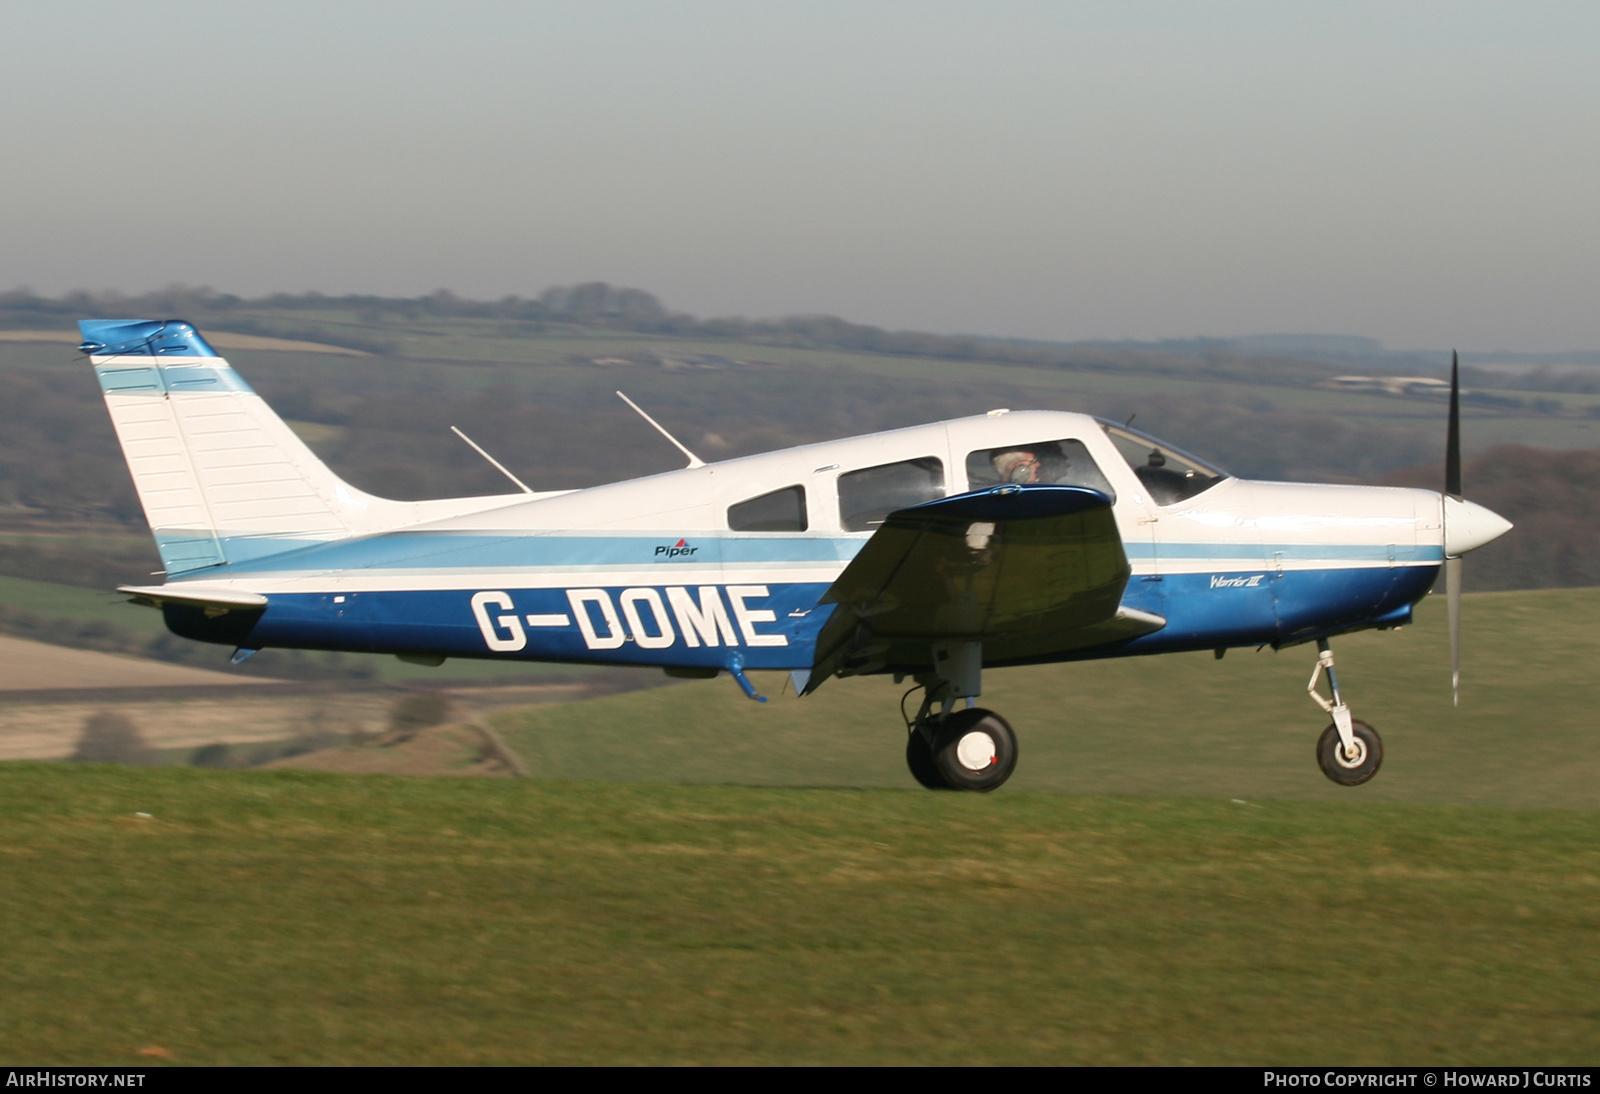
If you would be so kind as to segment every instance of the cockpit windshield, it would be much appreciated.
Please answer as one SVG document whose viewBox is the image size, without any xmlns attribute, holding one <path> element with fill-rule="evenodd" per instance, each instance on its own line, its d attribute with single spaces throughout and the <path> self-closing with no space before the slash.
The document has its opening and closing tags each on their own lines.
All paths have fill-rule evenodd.
<svg viewBox="0 0 1600 1094">
<path fill-rule="evenodd" d="M 1101 425 L 1157 505 L 1169 505 L 1192 498 L 1229 476 L 1223 471 L 1141 432 L 1101 419 Z"/>
</svg>

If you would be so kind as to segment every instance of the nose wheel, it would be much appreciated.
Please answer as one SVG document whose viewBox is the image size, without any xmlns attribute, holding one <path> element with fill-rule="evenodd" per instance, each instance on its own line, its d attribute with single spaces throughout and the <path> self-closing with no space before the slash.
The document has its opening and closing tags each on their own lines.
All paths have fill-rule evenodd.
<svg viewBox="0 0 1600 1094">
<path fill-rule="evenodd" d="M 1369 780 L 1377 773 L 1383 758 L 1383 744 L 1377 732 L 1367 723 L 1352 719 L 1350 726 L 1353 746 L 1347 749 L 1342 742 L 1337 725 L 1330 725 L 1323 731 L 1317 745 L 1317 757 L 1320 768 L 1329 779 L 1341 785 L 1350 786 L 1359 785 Z"/>
<path fill-rule="evenodd" d="M 1332 651 L 1326 639 L 1318 639 L 1319 658 L 1307 688 L 1309 697 L 1333 717 L 1333 723 L 1322 732 L 1317 745 L 1318 764 L 1325 775 L 1333 782 L 1346 786 L 1360 785 L 1374 777 L 1383 761 L 1383 745 L 1380 737 L 1370 724 L 1352 718 L 1349 707 L 1343 702 L 1339 689 Z M 1318 684 L 1325 672 L 1328 679 L 1331 699 L 1324 699 L 1318 690 Z"/>
</svg>

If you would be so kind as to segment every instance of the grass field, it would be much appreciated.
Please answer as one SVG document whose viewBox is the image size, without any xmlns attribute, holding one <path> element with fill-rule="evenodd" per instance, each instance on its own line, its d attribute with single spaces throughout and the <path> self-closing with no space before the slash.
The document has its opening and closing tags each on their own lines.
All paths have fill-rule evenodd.
<svg viewBox="0 0 1600 1094">
<path fill-rule="evenodd" d="M 1075 794 L 1126 794 L 1600 809 L 1600 738 L 1595 719 L 1597 688 L 1592 667 L 1600 658 L 1600 589 L 1473 594 L 1464 599 L 1463 705 L 1451 708 L 1447 637 L 1441 598 L 1424 600 L 1414 626 L 1335 639 L 1343 689 L 1355 712 L 1383 734 L 1387 757 L 1378 778 L 1358 789 L 1338 788 L 1320 775 L 1312 752 L 1327 718 L 1304 696 L 1315 648 L 1230 652 L 1220 663 L 1207 653 L 987 671 L 982 704 L 1003 714 L 1018 732 L 1021 762 L 1008 788 Z M 773 701 L 752 704 L 725 678 L 501 715 L 495 723 L 536 774 L 562 778 L 865 788 L 908 786 L 897 703 L 903 690 L 882 677 L 831 681 L 802 701 L 783 694 L 784 676 L 754 674 Z"/>
<path fill-rule="evenodd" d="M 0 576 L 0 604 L 48 616 L 109 623 L 124 628 L 152 635 L 164 633 L 166 629 L 160 613 L 131 603 L 125 596 L 110 589 L 101 591 L 54 583 Z"/>
<path fill-rule="evenodd" d="M 1346 804 L 697 787 L 10 765 L 0 770 L 1 924 L 9 945 L 0 974 L 0 1058 L 31 1064 L 496 1063 L 1267 1064 L 1593 1064 L 1600 1055 L 1600 1004 L 1596 997 L 1600 821 L 1593 813 Z"/>
<path fill-rule="evenodd" d="M 1600 757 L 1593 720 L 1596 589 L 1469 596 L 1466 702 L 1451 712 L 1438 605 L 1425 603 L 1420 626 L 1338 642 L 1348 695 L 1385 732 L 1389 759 L 1373 783 L 1349 791 L 1325 783 L 1311 757 L 1322 718 L 1302 695 L 1308 651 L 1161 658 L 991 673 L 986 700 L 1019 725 L 1023 766 L 1009 786 L 990 796 L 923 792 L 904 775 L 889 685 L 836 680 L 808 700 L 750 704 L 724 679 L 503 714 L 496 722 L 539 777 L 514 781 L 0 763 L 0 927 L 9 944 L 0 971 L 0 1058 L 19 1063 L 689 1063 L 1595 1064 L 1600 1061 Z"/>
</svg>

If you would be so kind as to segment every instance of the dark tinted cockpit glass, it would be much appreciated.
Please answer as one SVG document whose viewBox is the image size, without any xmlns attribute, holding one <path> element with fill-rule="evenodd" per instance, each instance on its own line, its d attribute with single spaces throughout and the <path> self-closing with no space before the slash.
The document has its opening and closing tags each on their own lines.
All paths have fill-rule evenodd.
<svg viewBox="0 0 1600 1094">
<path fill-rule="evenodd" d="M 730 506 L 727 512 L 729 530 L 743 532 L 802 532 L 808 530 L 804 487 L 797 485 L 768 493 Z"/>
<path fill-rule="evenodd" d="M 1102 422 L 1103 427 L 1157 505 L 1168 505 L 1194 497 L 1227 477 L 1226 473 L 1155 439 L 1124 427 Z"/>
<path fill-rule="evenodd" d="M 838 489 L 842 527 L 848 531 L 868 531 L 876 529 L 890 512 L 945 496 L 943 462 L 932 456 L 846 472 L 838 477 Z"/>
</svg>

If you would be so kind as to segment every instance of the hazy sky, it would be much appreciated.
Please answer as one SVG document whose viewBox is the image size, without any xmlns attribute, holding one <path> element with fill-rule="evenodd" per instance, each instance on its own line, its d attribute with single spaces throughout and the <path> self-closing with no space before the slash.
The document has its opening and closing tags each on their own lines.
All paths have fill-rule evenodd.
<svg viewBox="0 0 1600 1094">
<path fill-rule="evenodd" d="M 0 12 L 0 288 L 140 290 L 178 281 L 246 294 L 275 290 L 415 294 L 444 286 L 469 296 L 531 295 L 552 284 L 597 279 L 653 290 L 671 306 L 704 315 L 830 313 L 885 326 L 1054 338 L 1171 337 L 1293 331 L 1369 334 L 1394 347 L 1600 348 L 1600 3 L 1260 3 L 694 2 L 115 2 L 9 0 Z"/>
</svg>

